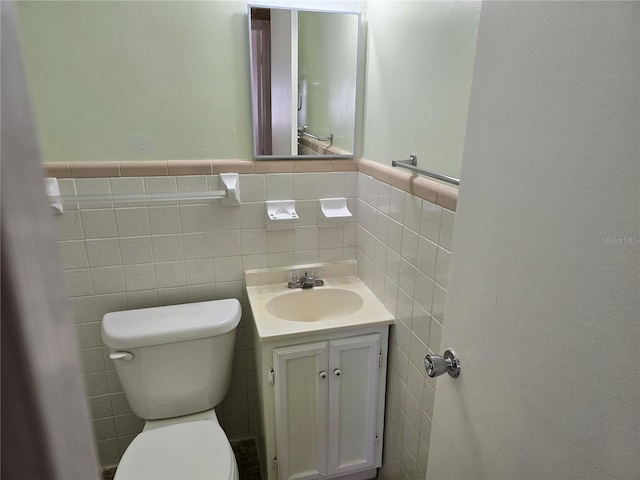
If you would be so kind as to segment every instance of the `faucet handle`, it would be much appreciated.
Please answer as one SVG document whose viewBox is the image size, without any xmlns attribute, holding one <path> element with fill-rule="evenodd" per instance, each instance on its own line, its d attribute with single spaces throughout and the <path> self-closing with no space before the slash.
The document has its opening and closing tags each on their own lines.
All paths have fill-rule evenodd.
<svg viewBox="0 0 640 480">
<path fill-rule="evenodd" d="M 294 284 L 298 282 L 299 280 L 299 272 L 296 270 L 290 270 L 288 273 L 288 283 L 290 284 Z"/>
</svg>

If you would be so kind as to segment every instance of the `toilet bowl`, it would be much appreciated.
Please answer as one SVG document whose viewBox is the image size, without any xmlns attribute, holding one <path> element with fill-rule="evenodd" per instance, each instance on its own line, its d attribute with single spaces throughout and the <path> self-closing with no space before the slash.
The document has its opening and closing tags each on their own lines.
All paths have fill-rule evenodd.
<svg viewBox="0 0 640 480">
<path fill-rule="evenodd" d="M 238 480 L 238 469 L 232 448 L 218 421 L 213 407 L 222 401 L 229 388 L 235 339 L 235 331 L 241 316 L 241 307 L 236 299 L 214 301 L 108 313 L 103 318 L 102 337 L 109 350 L 125 394 L 134 413 L 146 421 L 144 429 L 131 443 L 125 452 L 114 477 L 118 480 L 167 479 L 194 480 Z"/>
<path fill-rule="evenodd" d="M 127 449 L 117 469 L 114 480 L 126 480 L 130 479 L 147 480 L 182 479 L 199 479 L 238 480 L 238 471 L 233 451 L 224 432 L 218 422 L 210 420 L 197 421 L 177 424 L 144 431 L 136 437 Z"/>
</svg>

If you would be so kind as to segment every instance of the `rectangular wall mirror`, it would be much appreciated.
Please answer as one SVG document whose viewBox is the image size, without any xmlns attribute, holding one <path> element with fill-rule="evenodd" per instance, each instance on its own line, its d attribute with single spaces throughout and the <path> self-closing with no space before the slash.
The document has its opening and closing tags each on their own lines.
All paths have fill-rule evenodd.
<svg viewBox="0 0 640 480">
<path fill-rule="evenodd" d="M 248 10 L 249 23 L 254 145 L 254 154 L 257 159 L 292 158 L 353 157 L 355 153 L 357 82 L 360 27 L 360 13 L 350 13 L 300 10 L 249 5 Z"/>
</svg>

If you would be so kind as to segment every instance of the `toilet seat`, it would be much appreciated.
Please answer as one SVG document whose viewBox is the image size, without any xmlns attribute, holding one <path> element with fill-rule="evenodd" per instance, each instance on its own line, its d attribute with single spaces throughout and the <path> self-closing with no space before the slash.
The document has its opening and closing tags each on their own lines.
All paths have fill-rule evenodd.
<svg viewBox="0 0 640 480">
<path fill-rule="evenodd" d="M 238 480 L 238 471 L 234 453 L 223 430 L 216 421 L 204 420 L 171 425 L 141 432 L 134 440 L 125 452 L 116 472 L 114 480 L 166 480 L 170 479 L 191 480 Z"/>
</svg>

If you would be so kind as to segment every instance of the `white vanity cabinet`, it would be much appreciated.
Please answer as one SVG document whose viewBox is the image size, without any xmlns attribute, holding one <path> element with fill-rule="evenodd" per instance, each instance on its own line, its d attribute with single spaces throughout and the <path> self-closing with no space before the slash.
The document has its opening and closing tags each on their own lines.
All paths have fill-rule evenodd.
<svg viewBox="0 0 640 480">
<path fill-rule="evenodd" d="M 263 472 L 270 480 L 308 479 L 342 477 L 363 479 L 374 477 L 381 463 L 388 338 L 388 325 L 378 327 L 263 343 L 257 342 L 259 393 L 263 432 L 261 453 L 266 457 Z"/>
</svg>

